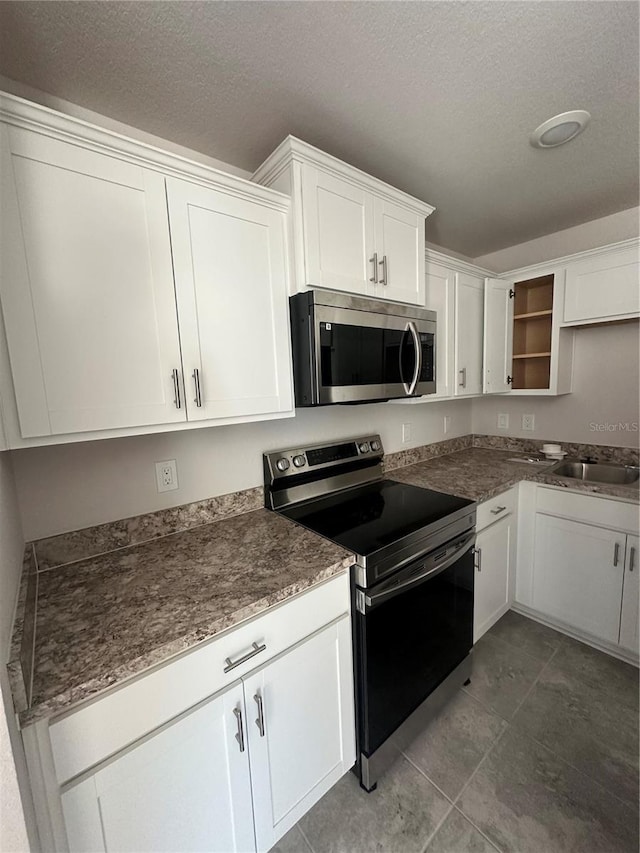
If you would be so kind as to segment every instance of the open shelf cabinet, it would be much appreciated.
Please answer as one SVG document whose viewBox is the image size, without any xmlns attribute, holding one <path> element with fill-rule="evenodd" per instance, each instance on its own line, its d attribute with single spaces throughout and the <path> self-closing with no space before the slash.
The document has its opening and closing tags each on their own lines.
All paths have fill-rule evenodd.
<svg viewBox="0 0 640 853">
<path fill-rule="evenodd" d="M 513 378 L 512 388 L 516 390 L 521 389 L 550 389 L 554 282 L 554 275 L 550 274 L 534 278 L 515 282 L 512 374 Z"/>
</svg>

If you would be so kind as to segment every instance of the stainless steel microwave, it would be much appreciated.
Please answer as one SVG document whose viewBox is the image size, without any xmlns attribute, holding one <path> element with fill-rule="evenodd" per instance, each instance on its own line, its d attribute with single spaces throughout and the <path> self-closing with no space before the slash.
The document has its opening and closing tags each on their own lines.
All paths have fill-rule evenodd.
<svg viewBox="0 0 640 853">
<path fill-rule="evenodd" d="M 371 402 L 418 396 L 435 393 L 435 355 L 436 313 L 413 306 L 322 290 L 312 290 L 290 297 L 295 397 L 297 407 Z"/>
</svg>

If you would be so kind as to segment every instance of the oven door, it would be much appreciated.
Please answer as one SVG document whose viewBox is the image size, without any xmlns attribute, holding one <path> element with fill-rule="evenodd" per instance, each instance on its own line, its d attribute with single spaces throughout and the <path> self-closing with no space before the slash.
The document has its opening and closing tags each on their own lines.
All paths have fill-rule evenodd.
<svg viewBox="0 0 640 853">
<path fill-rule="evenodd" d="M 319 305 L 315 309 L 313 334 L 314 341 L 317 400 L 318 404 L 344 403 L 418 396 L 435 392 L 435 322 L 377 313 Z"/>
<path fill-rule="evenodd" d="M 473 548 L 476 533 L 471 531 L 404 568 L 394 576 L 367 590 L 355 589 L 354 628 L 356 691 L 358 726 L 358 750 L 369 758 L 465 658 L 473 646 L 473 617 L 474 583 Z"/>
</svg>

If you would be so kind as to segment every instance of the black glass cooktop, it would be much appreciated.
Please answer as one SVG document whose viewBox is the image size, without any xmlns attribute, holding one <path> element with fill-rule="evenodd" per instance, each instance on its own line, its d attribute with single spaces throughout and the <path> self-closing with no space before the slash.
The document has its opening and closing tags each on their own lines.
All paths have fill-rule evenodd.
<svg viewBox="0 0 640 853">
<path fill-rule="evenodd" d="M 388 480 L 382 480 L 282 509 L 280 513 L 349 550 L 365 557 L 386 546 L 391 545 L 465 507 L 473 505 L 473 501 L 420 487 Z"/>
</svg>

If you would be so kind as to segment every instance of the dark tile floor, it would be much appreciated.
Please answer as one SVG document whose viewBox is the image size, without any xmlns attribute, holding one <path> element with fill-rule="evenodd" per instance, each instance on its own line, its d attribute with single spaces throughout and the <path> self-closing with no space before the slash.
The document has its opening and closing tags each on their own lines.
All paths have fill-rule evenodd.
<svg viewBox="0 0 640 853">
<path fill-rule="evenodd" d="M 273 853 L 444 853 L 515 851 L 538 853 L 638 853 L 638 670 L 511 611 L 504 616 L 475 646 L 472 684 L 460 691 L 442 714 L 398 759 L 371 795 L 361 791 L 353 774 L 349 773 L 273 848 Z"/>
</svg>

